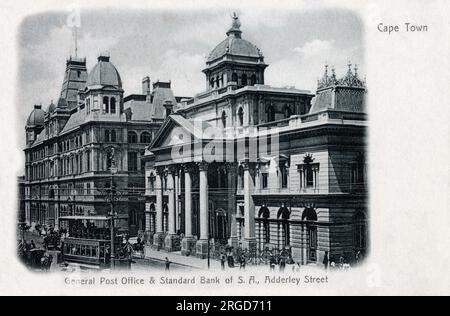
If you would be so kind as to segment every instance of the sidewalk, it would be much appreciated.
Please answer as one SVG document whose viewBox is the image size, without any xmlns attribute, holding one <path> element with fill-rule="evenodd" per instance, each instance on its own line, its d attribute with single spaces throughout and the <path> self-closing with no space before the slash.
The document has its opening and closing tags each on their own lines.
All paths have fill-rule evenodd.
<svg viewBox="0 0 450 316">
<path fill-rule="evenodd" d="M 163 250 L 157 251 L 152 249 L 148 245 L 145 248 L 145 258 L 156 260 L 165 261 L 166 256 L 172 263 L 175 263 L 179 265 L 186 266 L 198 269 L 207 270 L 208 266 L 207 259 L 202 259 L 192 256 L 182 256 L 180 252 L 167 252 Z M 210 261 L 210 268 L 216 270 L 221 270 L 221 263 L 218 261 L 211 258 Z"/>
</svg>

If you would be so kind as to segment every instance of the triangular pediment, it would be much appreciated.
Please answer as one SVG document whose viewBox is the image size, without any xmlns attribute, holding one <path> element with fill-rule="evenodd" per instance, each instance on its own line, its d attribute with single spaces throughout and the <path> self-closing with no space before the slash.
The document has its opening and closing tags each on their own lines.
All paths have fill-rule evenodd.
<svg viewBox="0 0 450 316">
<path fill-rule="evenodd" d="M 192 140 L 200 140 L 205 139 L 204 134 L 204 130 L 211 126 L 209 124 L 202 122 L 192 122 L 187 120 L 180 115 L 170 115 L 164 122 L 158 132 L 149 148 L 150 152 L 162 148 L 184 145 L 192 142 Z"/>
</svg>

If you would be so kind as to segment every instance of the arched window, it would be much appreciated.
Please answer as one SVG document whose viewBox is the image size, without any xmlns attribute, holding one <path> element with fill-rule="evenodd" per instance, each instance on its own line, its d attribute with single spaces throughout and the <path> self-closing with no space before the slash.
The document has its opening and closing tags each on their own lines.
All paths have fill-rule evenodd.
<svg viewBox="0 0 450 316">
<path fill-rule="evenodd" d="M 256 83 L 256 76 L 254 73 L 251 77 L 250 82 L 253 87 Z"/>
<path fill-rule="evenodd" d="M 278 219 L 281 219 L 281 225 L 283 236 L 282 242 L 283 242 L 282 246 L 288 246 L 290 243 L 290 225 L 288 221 L 289 221 L 290 217 L 290 212 L 288 208 L 284 205 L 284 202 L 278 211 L 277 215 Z"/>
<path fill-rule="evenodd" d="M 285 161 L 281 163 L 280 163 L 281 181 L 281 188 L 288 188 L 289 176 L 289 167 L 287 162 Z"/>
<path fill-rule="evenodd" d="M 216 87 L 218 88 L 220 85 L 219 80 L 220 82 L 219 76 L 217 76 L 215 80 L 216 82 Z"/>
<path fill-rule="evenodd" d="M 147 144 L 151 143 L 152 139 L 151 134 L 147 132 L 143 132 L 140 137 L 140 142 L 143 143 Z"/>
<path fill-rule="evenodd" d="M 109 130 L 105 130 L 105 142 L 110 142 L 110 134 Z"/>
<path fill-rule="evenodd" d="M 275 119 L 275 110 L 273 106 L 271 105 L 270 105 L 267 111 L 267 122 L 271 122 L 275 121 L 276 117 Z"/>
<path fill-rule="evenodd" d="M 318 243 L 317 238 L 317 223 L 316 223 L 318 219 L 317 214 L 313 207 L 307 207 L 302 214 L 302 221 L 306 221 L 307 232 L 308 254 L 308 260 L 311 262 L 316 262 L 317 258 L 317 247 Z"/>
<path fill-rule="evenodd" d="M 110 170 L 112 166 L 113 156 L 112 152 L 110 149 L 106 154 L 106 170 Z"/>
<path fill-rule="evenodd" d="M 117 131 L 113 130 L 111 132 L 111 142 L 116 142 L 117 140 L 116 136 L 116 132 Z"/>
<path fill-rule="evenodd" d="M 128 133 L 128 143 L 137 143 L 137 136 L 136 132 L 130 131 Z"/>
<path fill-rule="evenodd" d="M 103 96 L 103 110 L 105 113 L 109 113 L 109 99 L 106 95 L 104 98 Z"/>
<path fill-rule="evenodd" d="M 153 172 L 152 172 L 148 178 L 148 186 L 150 190 L 150 191 L 154 191 L 155 189 L 155 180 L 156 178 Z"/>
<path fill-rule="evenodd" d="M 238 118 L 239 126 L 243 126 L 244 124 L 244 112 L 242 108 L 243 107 L 239 108 L 238 113 Z"/>
<path fill-rule="evenodd" d="M 110 100 L 110 112 L 111 114 L 115 114 L 116 112 L 116 100 L 113 96 Z"/>
<path fill-rule="evenodd" d="M 226 127 L 226 112 L 224 111 L 223 110 L 221 118 L 222 126 L 225 130 Z"/>
<path fill-rule="evenodd" d="M 248 82 L 247 75 L 245 74 L 243 74 L 241 78 L 242 86 L 247 86 Z"/>
<path fill-rule="evenodd" d="M 212 76 L 210 79 L 210 87 L 211 89 L 214 88 L 214 79 Z"/>
<path fill-rule="evenodd" d="M 238 77 L 237 73 L 232 73 L 231 81 L 237 83 L 238 81 Z"/>
</svg>

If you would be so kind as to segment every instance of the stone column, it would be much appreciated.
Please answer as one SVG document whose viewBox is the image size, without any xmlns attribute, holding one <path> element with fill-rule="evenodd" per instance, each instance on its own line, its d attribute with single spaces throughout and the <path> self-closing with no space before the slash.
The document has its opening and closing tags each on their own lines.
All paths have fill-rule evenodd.
<svg viewBox="0 0 450 316">
<path fill-rule="evenodd" d="M 252 194 L 254 193 L 254 179 L 255 167 L 253 163 L 246 162 L 244 165 L 244 209 L 245 215 L 244 219 L 245 223 L 243 248 L 252 251 L 256 251 L 257 245 L 255 234 L 255 207 Z"/>
<path fill-rule="evenodd" d="M 180 188 L 180 183 L 179 170 L 177 170 L 174 177 L 175 181 L 174 191 L 175 197 L 175 223 L 175 232 L 181 231 L 181 224 L 179 198 Z"/>
<path fill-rule="evenodd" d="M 163 245 L 164 240 L 163 219 L 163 198 L 162 177 L 165 171 L 161 168 L 157 168 L 157 174 L 155 183 L 156 199 L 156 232 L 154 236 L 153 245 L 153 249 L 159 250 Z"/>
<path fill-rule="evenodd" d="M 190 255 L 195 249 L 195 239 L 192 234 L 192 176 L 194 169 L 192 165 L 186 165 L 184 170 L 185 180 L 185 192 L 184 196 L 185 200 L 185 236 L 182 241 L 182 255 Z"/>
<path fill-rule="evenodd" d="M 236 163 L 227 163 L 226 168 L 227 168 L 228 182 L 228 211 L 231 216 L 231 221 L 230 232 L 231 234 L 229 244 L 236 249 L 239 246 L 237 226 L 238 224 L 236 219 L 237 215 L 238 209 L 236 202 L 236 197 L 237 169 L 238 167 Z"/>
<path fill-rule="evenodd" d="M 168 233 L 165 239 L 165 250 L 170 251 L 176 251 L 180 250 L 180 242 L 179 237 L 176 233 L 176 218 L 175 195 L 175 186 L 174 177 L 177 171 L 175 166 L 171 166 L 169 169 L 169 173 L 167 179 L 168 203 Z"/>
<path fill-rule="evenodd" d="M 208 171 L 208 164 L 204 162 L 198 163 L 200 182 L 200 187 L 199 191 L 200 199 L 200 238 L 196 244 L 196 251 L 197 257 L 203 258 L 203 259 L 207 257 L 208 250 L 209 228 L 209 215 L 208 182 L 207 169 Z"/>
</svg>

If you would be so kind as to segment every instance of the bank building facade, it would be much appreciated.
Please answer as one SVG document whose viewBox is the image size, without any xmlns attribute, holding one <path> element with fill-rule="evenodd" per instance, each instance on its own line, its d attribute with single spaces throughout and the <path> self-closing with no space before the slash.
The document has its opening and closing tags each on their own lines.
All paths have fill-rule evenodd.
<svg viewBox="0 0 450 316">
<path fill-rule="evenodd" d="M 176 252 L 181 255 L 205 258 L 215 253 L 239 249 L 255 257 L 262 256 L 267 250 L 278 252 L 285 250 L 294 261 L 303 264 L 323 263 L 324 257 L 354 261 L 357 254 L 365 254 L 368 246 L 368 226 L 366 148 L 366 84 L 359 77 L 356 66 L 349 64 L 342 78 L 326 65 L 315 94 L 294 88 L 277 88 L 265 84 L 264 72 L 267 66 L 261 51 L 254 45 L 243 38 L 239 18 L 235 15 L 225 39 L 212 50 L 203 69 L 206 79 L 206 90 L 179 104 L 179 108 L 166 118 L 145 153 L 145 226 L 148 256 L 154 250 Z"/>
</svg>

